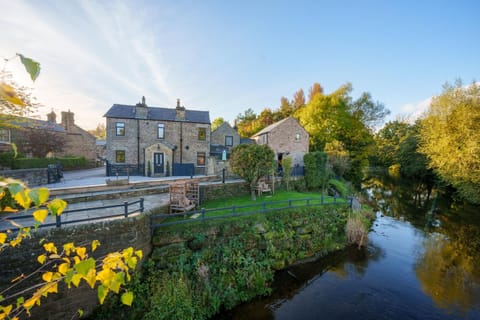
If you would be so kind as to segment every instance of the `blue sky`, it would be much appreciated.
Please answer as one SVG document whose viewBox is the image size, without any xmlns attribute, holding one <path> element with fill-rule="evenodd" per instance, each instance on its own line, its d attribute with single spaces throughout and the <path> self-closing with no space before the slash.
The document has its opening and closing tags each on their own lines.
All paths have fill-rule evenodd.
<svg viewBox="0 0 480 320">
<path fill-rule="evenodd" d="M 1 58 L 8 58 L 19 52 L 40 62 L 43 70 L 34 85 L 24 73 L 18 60 L 9 61 L 5 68 L 14 73 L 18 82 L 33 87 L 33 93 L 44 106 L 39 110 L 42 120 L 51 109 L 58 113 L 69 109 L 75 113 L 76 123 L 88 130 L 105 121 L 103 115 L 113 103 L 136 104 L 144 94 L 148 106 L 174 107 L 177 97 L 187 109 L 208 110 L 212 120 L 218 117 L 231 121 L 249 107 L 258 113 L 265 107 L 278 108 L 281 95 L 290 98 L 301 87 L 306 93 L 313 82 L 319 82 L 328 94 L 347 82 L 352 82 L 354 98 L 366 91 L 392 111 L 392 118 L 419 114 L 428 104 L 429 98 L 441 92 L 443 84 L 461 77 L 466 83 L 480 79 L 480 1 L 262 1 L 85 1 L 42 1 L 0 0 Z"/>
</svg>

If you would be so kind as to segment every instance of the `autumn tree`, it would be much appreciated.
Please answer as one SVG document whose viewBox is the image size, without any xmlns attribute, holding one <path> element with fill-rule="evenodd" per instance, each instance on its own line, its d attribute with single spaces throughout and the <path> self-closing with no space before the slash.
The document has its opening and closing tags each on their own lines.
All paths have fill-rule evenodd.
<svg viewBox="0 0 480 320">
<path fill-rule="evenodd" d="M 274 169 L 275 163 L 275 155 L 272 149 L 266 145 L 248 144 L 240 144 L 232 149 L 232 151 L 229 162 L 233 172 L 243 178 L 250 186 L 251 196 L 252 200 L 256 200 L 255 190 L 259 179 L 264 176 L 271 174 Z"/>
<path fill-rule="evenodd" d="M 316 95 L 319 94 L 323 94 L 323 88 L 319 83 L 315 82 L 309 90 L 308 101 L 309 102 L 311 102 Z"/>
<path fill-rule="evenodd" d="M 12 120 L 20 117 L 24 117 L 37 109 L 38 105 L 30 93 L 31 89 L 25 86 L 21 86 L 14 81 L 11 73 L 5 70 L 6 64 L 17 58 L 18 57 L 34 82 L 40 73 L 40 64 L 37 62 L 20 54 L 17 54 L 10 58 L 4 59 L 5 63 L 3 68 L 0 72 L 0 127 L 13 127 Z"/>
<path fill-rule="evenodd" d="M 300 109 L 301 107 L 305 106 L 305 95 L 303 89 L 300 89 L 294 94 L 293 99 L 291 104 L 294 110 Z"/>
<path fill-rule="evenodd" d="M 293 114 L 293 107 L 289 100 L 285 97 L 281 97 L 280 104 L 279 112 L 282 118 L 286 118 Z"/>
<path fill-rule="evenodd" d="M 237 115 L 236 120 L 237 124 L 238 132 L 241 137 L 250 137 L 255 133 L 254 122 L 255 121 L 257 117 L 253 109 L 249 108 L 242 114 Z"/>
<path fill-rule="evenodd" d="M 454 186 L 462 198 L 473 203 L 480 204 L 480 85 L 475 82 L 465 88 L 460 80 L 455 85 L 445 84 L 443 91 L 439 96 L 433 98 L 425 117 L 421 122 L 420 133 L 420 151 L 428 157 L 429 167 L 438 172 L 442 179 Z"/>
<path fill-rule="evenodd" d="M 219 117 L 215 119 L 214 119 L 211 124 L 211 130 L 213 131 L 215 130 L 222 125 L 225 121 L 223 117 Z"/>
<path fill-rule="evenodd" d="M 106 139 L 106 128 L 105 123 L 99 123 L 95 129 L 89 130 L 87 131 L 98 139 Z"/>
<path fill-rule="evenodd" d="M 373 129 L 377 126 L 383 123 L 383 119 L 391 113 L 382 103 L 373 100 L 370 93 L 364 92 L 357 100 L 353 101 L 350 105 L 350 113 L 369 128 Z"/>
</svg>

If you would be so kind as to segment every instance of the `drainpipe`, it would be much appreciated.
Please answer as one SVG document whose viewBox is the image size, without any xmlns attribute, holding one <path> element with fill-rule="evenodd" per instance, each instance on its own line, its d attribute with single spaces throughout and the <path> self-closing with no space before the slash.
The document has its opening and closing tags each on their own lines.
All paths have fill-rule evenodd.
<svg viewBox="0 0 480 320">
<path fill-rule="evenodd" d="M 180 122 L 180 164 L 184 163 L 183 162 L 183 122 Z"/>
<path fill-rule="evenodd" d="M 140 173 L 140 123 L 138 118 L 137 120 L 137 171 L 139 175 Z"/>
</svg>

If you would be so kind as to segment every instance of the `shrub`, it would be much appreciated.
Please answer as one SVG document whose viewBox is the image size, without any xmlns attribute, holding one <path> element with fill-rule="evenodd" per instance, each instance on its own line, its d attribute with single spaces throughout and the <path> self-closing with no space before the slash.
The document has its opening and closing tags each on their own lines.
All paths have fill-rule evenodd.
<svg viewBox="0 0 480 320">
<path fill-rule="evenodd" d="M 368 230 L 365 223 L 362 218 L 362 216 L 358 213 L 354 213 L 349 216 L 345 228 L 348 244 L 356 244 L 360 247 L 365 245 L 368 239 Z"/>
<path fill-rule="evenodd" d="M 13 161 L 13 165 L 12 169 L 19 169 L 42 168 L 46 168 L 50 164 L 57 164 L 59 161 L 61 164 L 63 169 L 77 169 L 89 167 L 88 161 L 83 157 L 66 157 L 64 158 L 18 158 Z"/>
<path fill-rule="evenodd" d="M 327 159 L 327 154 L 323 152 L 312 152 L 304 155 L 305 171 L 305 177 L 306 187 L 310 190 L 318 190 L 322 188 L 326 183 L 328 178 Z"/>
</svg>

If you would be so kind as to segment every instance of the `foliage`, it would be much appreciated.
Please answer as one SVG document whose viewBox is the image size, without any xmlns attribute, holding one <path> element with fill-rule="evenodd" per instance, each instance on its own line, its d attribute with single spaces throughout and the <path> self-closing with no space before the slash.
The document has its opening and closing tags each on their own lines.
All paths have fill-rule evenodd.
<svg viewBox="0 0 480 320">
<path fill-rule="evenodd" d="M 308 101 L 311 102 L 317 94 L 323 94 L 323 88 L 319 83 L 315 82 L 309 90 Z"/>
<path fill-rule="evenodd" d="M 50 164 L 55 164 L 59 162 L 62 166 L 63 169 L 76 169 L 88 167 L 88 161 L 83 157 L 62 157 L 60 158 L 18 158 L 14 160 L 13 164 L 13 168 L 16 169 L 41 168 L 46 168 Z"/>
<path fill-rule="evenodd" d="M 365 219 L 358 213 L 351 213 L 348 217 L 347 222 L 345 226 L 345 231 L 347 238 L 348 244 L 355 244 L 359 247 L 364 246 L 368 241 L 368 221 L 364 221 Z"/>
<path fill-rule="evenodd" d="M 16 153 L 12 150 L 13 151 L 1 152 L 0 153 L 0 168 L 4 168 L 11 169 L 13 166 L 13 162 L 16 156 Z"/>
<path fill-rule="evenodd" d="M 102 303 L 109 292 L 119 293 L 122 285 L 130 280 L 129 270 L 135 270 L 138 259 L 142 257 L 142 251 L 135 251 L 131 247 L 118 252 L 110 253 L 97 260 L 93 258 L 92 254 L 100 244 L 97 240 L 92 241 L 90 250 L 85 246 L 78 246 L 71 242 L 59 246 L 45 238 L 41 244 L 45 252 L 35 258 L 40 265 L 36 271 L 29 275 L 22 275 L 12 281 L 12 285 L 0 292 L 0 319 L 16 319 L 25 311 L 28 315 L 33 307 L 41 305 L 42 299 L 53 293 L 58 293 L 58 284 L 63 281 L 70 289 L 72 285 L 78 287 L 83 279 L 92 289 L 98 284 L 97 290 L 99 302 Z M 49 190 L 46 188 L 30 189 L 26 187 L 19 181 L 8 179 L 1 182 L 0 203 L 0 211 L 18 212 L 22 210 L 34 209 L 32 215 L 36 223 L 35 228 L 44 222 L 49 214 L 53 216 L 61 215 L 67 206 L 66 202 L 60 199 L 49 200 Z M 0 254 L 5 252 L 6 248 L 18 249 L 24 239 L 30 237 L 32 230 L 28 227 L 22 227 L 16 223 L 12 225 L 20 229 L 15 233 L 9 230 L 0 233 Z M 24 279 L 30 278 L 37 274 L 40 282 L 36 285 L 25 288 L 21 286 Z M 127 305 L 131 305 L 133 298 L 132 292 L 127 291 L 122 294 L 121 301 Z"/>
<path fill-rule="evenodd" d="M 130 287 L 137 297 L 125 317 L 129 319 L 206 319 L 211 317 L 222 309 L 230 309 L 239 303 L 248 301 L 257 296 L 270 294 L 270 285 L 275 271 L 291 263 L 318 254 L 341 248 L 345 243 L 344 227 L 346 222 L 346 211 L 333 207 L 323 207 L 283 211 L 252 217 L 238 217 L 234 220 L 222 221 L 208 221 L 204 223 L 191 225 L 187 228 L 179 226 L 173 226 L 155 230 L 154 236 L 164 240 L 177 239 L 175 244 L 156 247 L 140 281 L 133 282 L 134 286 Z M 108 306 L 110 310 L 100 310 L 98 320 L 106 315 L 123 311 L 119 305 L 113 303 Z M 156 253 L 165 252 L 174 247 L 177 249 L 168 256 L 159 254 L 160 258 L 156 259 Z M 184 239 L 184 243 L 179 245 L 178 241 Z"/>
<path fill-rule="evenodd" d="M 286 185 L 286 189 L 289 190 L 289 183 L 291 178 L 292 166 L 292 158 L 289 156 L 287 156 L 282 158 L 282 163 L 281 163 L 283 171 L 283 181 L 284 181 Z"/>
<path fill-rule="evenodd" d="M 350 194 L 353 193 L 349 189 L 347 185 L 341 181 L 336 179 L 330 179 L 328 182 L 329 186 L 333 187 L 342 197 L 346 197 Z"/>
<path fill-rule="evenodd" d="M 326 153 L 316 151 L 318 152 L 310 152 L 304 156 L 305 172 L 305 181 L 306 185 L 309 190 L 319 190 L 324 188 L 328 180 L 327 157 Z"/>
<path fill-rule="evenodd" d="M 215 130 L 222 125 L 225 121 L 223 117 L 219 117 L 215 119 L 214 119 L 211 124 L 211 131 L 214 131 Z"/>
<path fill-rule="evenodd" d="M 106 139 L 106 127 L 104 123 L 99 123 L 95 129 L 89 130 L 87 131 L 98 139 Z"/>
<path fill-rule="evenodd" d="M 11 121 L 18 116 L 23 117 L 36 109 L 37 105 L 31 95 L 28 88 L 19 85 L 12 79 L 12 75 L 5 70 L 6 63 L 18 57 L 33 81 L 35 81 L 39 74 L 40 70 L 40 64 L 33 60 L 17 53 L 16 55 L 11 58 L 5 60 L 4 68 L 0 72 L 0 127 L 12 127 Z"/>
<path fill-rule="evenodd" d="M 50 153 L 59 153 L 63 151 L 66 141 L 63 133 L 59 133 L 54 131 L 39 129 L 31 130 L 33 129 L 17 129 L 21 130 L 21 134 L 18 138 L 17 147 L 18 145 L 18 151 L 23 154 L 28 154 L 33 157 L 42 158 L 46 157 Z"/>
<path fill-rule="evenodd" d="M 385 124 L 385 126 L 381 129 L 378 132 L 375 136 L 376 150 L 376 158 L 375 164 L 387 167 L 399 162 L 398 161 L 399 150 L 402 143 L 406 138 L 411 130 L 411 125 L 404 121 L 394 120 L 396 121 L 391 121 Z"/>
<path fill-rule="evenodd" d="M 465 88 L 459 80 L 455 85 L 446 84 L 441 95 L 434 97 L 424 119 L 421 121 L 420 134 L 420 151 L 428 157 L 429 167 L 433 169 L 447 182 L 453 185 L 463 199 L 480 205 L 480 85 L 473 83 Z"/>
<path fill-rule="evenodd" d="M 334 174 L 339 178 L 343 177 L 351 168 L 351 160 L 348 152 L 345 147 L 343 143 L 337 140 L 333 140 L 325 145 L 325 151 L 328 156 L 328 162 Z"/>
<path fill-rule="evenodd" d="M 247 144 L 240 144 L 232 149 L 232 152 L 229 161 L 233 172 L 243 178 L 249 184 L 251 192 L 252 199 L 255 199 L 255 189 L 259 179 L 263 176 L 270 175 L 274 167 L 275 163 L 274 159 L 275 155 L 273 151 L 267 145 Z"/>
</svg>

